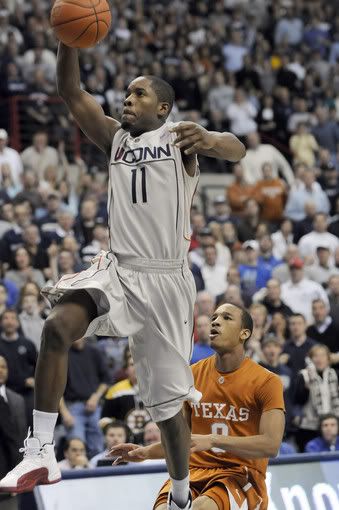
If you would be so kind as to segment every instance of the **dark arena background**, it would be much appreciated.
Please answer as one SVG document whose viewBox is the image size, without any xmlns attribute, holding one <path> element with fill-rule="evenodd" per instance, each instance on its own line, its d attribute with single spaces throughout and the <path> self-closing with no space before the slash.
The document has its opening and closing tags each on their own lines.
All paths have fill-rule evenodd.
<svg viewBox="0 0 339 510">
<path fill-rule="evenodd" d="M 95 47 L 79 51 L 82 87 L 101 105 L 106 115 L 119 120 L 128 83 L 138 75 L 157 75 L 172 84 L 176 97 L 169 121 L 193 121 L 212 131 L 231 131 L 246 145 L 247 155 L 237 164 L 199 156 L 201 177 L 191 209 L 192 234 L 189 258 L 197 289 L 192 363 L 213 354 L 209 345 L 210 319 L 216 305 L 227 302 L 248 308 L 254 323 L 254 333 L 246 345 L 246 355 L 281 377 L 284 387 L 287 426 L 278 457 L 270 462 L 266 480 L 270 499 L 269 510 L 339 510 L 339 501 L 339 153 L 339 3 L 334 0 L 111 0 L 112 24 L 107 37 Z M 0 0 L 0 468 L 0 480 L 20 459 L 19 451 L 32 420 L 34 376 L 44 322 L 51 311 L 39 292 L 45 284 L 54 285 L 61 276 L 85 270 L 100 250 L 108 250 L 107 205 L 107 158 L 82 134 L 56 90 L 56 61 L 57 41 L 49 23 L 51 0 Z M 63 478 L 60 483 L 17 496 L 0 493 L 0 510 L 131 510 L 150 510 L 167 475 L 164 460 L 114 466 L 106 456 L 108 447 L 123 441 L 147 445 L 160 441 L 160 431 L 142 406 L 127 338 L 91 337 L 73 346 L 69 360 L 68 381 L 55 432 L 55 447 Z M 89 401 L 83 390 L 91 385 L 107 387 L 84 426 L 79 409 Z M 78 440 L 66 441 L 69 428 L 76 427 Z"/>
</svg>

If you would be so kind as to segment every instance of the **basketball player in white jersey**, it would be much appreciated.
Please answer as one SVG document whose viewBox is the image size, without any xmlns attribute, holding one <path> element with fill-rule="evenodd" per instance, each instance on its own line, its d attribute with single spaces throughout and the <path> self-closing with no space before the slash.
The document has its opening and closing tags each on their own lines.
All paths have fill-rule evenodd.
<svg viewBox="0 0 339 510">
<path fill-rule="evenodd" d="M 198 401 L 201 395 L 195 388 L 189 362 L 191 357 L 195 284 L 186 262 L 190 241 L 190 206 L 198 181 L 197 153 L 236 162 L 246 154 L 243 144 L 232 134 L 209 132 L 195 123 L 182 122 L 177 125 L 166 122 L 174 100 L 173 90 L 169 84 L 153 76 L 138 77 L 128 86 L 120 123 L 106 116 L 94 98 L 80 88 L 78 52 L 60 43 L 57 64 L 57 79 L 58 91 L 82 130 L 109 158 L 109 194 L 108 207 L 110 234 L 110 251 L 97 255 L 89 269 L 78 274 L 65 276 L 53 287 L 42 290 L 54 307 L 45 324 L 35 378 L 35 408 L 33 412 L 33 435 L 25 440 L 23 461 L 0 481 L 0 491 L 21 492 L 32 490 L 35 485 L 54 483 L 60 480 L 60 473 L 53 452 L 53 435 L 60 400 L 65 388 L 69 350 L 74 340 L 93 334 L 131 337 L 130 345 L 135 364 L 141 397 L 152 418 L 159 426 L 172 485 L 167 507 L 172 510 L 191 508 L 188 469 L 190 431 L 182 412 L 182 405 L 185 400 Z M 91 397 L 97 404 L 102 395 L 95 394 Z"/>
</svg>

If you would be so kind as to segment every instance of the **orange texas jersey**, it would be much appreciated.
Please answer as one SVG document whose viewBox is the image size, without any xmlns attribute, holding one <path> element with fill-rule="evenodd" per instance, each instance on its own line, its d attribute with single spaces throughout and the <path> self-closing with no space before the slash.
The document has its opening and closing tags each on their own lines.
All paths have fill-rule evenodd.
<svg viewBox="0 0 339 510">
<path fill-rule="evenodd" d="M 234 436 L 251 436 L 259 434 L 259 425 L 262 412 L 274 409 L 284 409 L 283 388 L 280 378 L 248 358 L 245 358 L 238 369 L 229 373 L 220 372 L 215 368 L 216 356 L 212 356 L 192 365 L 195 387 L 202 392 L 202 398 L 199 403 L 191 404 L 191 417 L 192 433 L 201 434 L 220 434 Z M 256 470 L 265 475 L 268 459 L 245 459 L 218 449 L 191 454 L 190 467 L 208 468 L 225 467 L 230 463 L 245 466 Z"/>
</svg>

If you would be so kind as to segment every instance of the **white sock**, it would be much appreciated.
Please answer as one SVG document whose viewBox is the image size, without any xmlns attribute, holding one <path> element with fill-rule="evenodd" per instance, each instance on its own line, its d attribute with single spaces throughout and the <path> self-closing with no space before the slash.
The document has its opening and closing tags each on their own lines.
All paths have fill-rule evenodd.
<svg viewBox="0 0 339 510">
<path fill-rule="evenodd" d="M 51 444 L 53 441 L 54 431 L 58 415 L 58 413 L 51 413 L 40 411 L 33 409 L 33 437 L 39 439 L 41 446 L 47 443 Z"/>
<path fill-rule="evenodd" d="M 181 480 L 176 480 L 172 478 L 171 477 L 172 489 L 172 497 L 174 502 L 179 506 L 183 507 L 187 504 L 189 497 L 189 474 L 187 477 Z"/>
</svg>

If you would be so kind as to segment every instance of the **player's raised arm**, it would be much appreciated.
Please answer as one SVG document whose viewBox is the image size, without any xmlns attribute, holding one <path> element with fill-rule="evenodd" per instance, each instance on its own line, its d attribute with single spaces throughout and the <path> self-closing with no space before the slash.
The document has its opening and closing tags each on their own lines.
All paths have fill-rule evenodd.
<svg viewBox="0 0 339 510">
<path fill-rule="evenodd" d="M 78 50 L 59 43 L 57 59 L 57 87 L 58 93 L 67 105 L 73 116 L 81 129 L 91 141 L 109 156 L 113 137 L 120 126 L 119 122 L 111 118 L 106 116 L 102 108 L 93 97 L 80 87 L 80 73 L 78 55 Z"/>
<path fill-rule="evenodd" d="M 232 436 L 225 436 L 216 434 L 200 435 L 193 434 L 191 442 L 191 452 L 204 451 L 216 447 L 241 457 L 250 458 L 264 458 L 275 457 L 278 453 L 284 432 L 285 418 L 283 410 L 279 409 L 273 409 L 263 413 L 260 422 L 258 435 L 238 437 Z"/>
<path fill-rule="evenodd" d="M 210 157 L 227 160 L 233 162 L 237 162 L 245 156 L 246 150 L 244 145 L 236 136 L 231 133 L 227 132 L 222 133 L 209 131 L 196 123 L 183 121 L 174 126 L 171 131 L 176 133 L 177 137 L 173 144 L 178 147 L 186 156 L 194 154 L 198 154 Z"/>
</svg>

